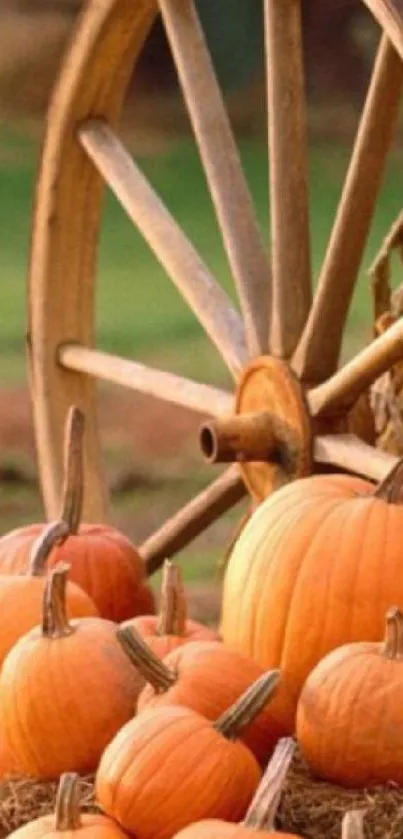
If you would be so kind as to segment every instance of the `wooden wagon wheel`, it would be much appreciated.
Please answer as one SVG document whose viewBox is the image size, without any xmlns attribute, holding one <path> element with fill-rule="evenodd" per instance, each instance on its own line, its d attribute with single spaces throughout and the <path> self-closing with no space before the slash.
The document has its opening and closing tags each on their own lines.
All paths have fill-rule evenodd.
<svg viewBox="0 0 403 839">
<path fill-rule="evenodd" d="M 75 402 L 87 415 L 85 518 L 100 521 L 108 514 L 96 420 L 95 378 L 102 378 L 212 416 L 201 430 L 201 447 L 209 461 L 233 462 L 224 473 L 141 546 L 150 571 L 166 556 L 175 553 L 244 495 L 247 487 L 257 502 L 286 480 L 311 473 L 317 464 L 327 464 L 379 480 L 396 461 L 350 432 L 342 419 L 369 385 L 403 355 L 403 322 L 399 321 L 339 371 L 337 367 L 345 322 L 395 126 L 403 80 L 403 0 L 364 0 L 381 28 L 380 44 L 345 183 L 315 295 L 312 301 L 306 166 L 305 112 L 299 0 L 265 0 L 271 215 L 271 261 L 262 245 L 250 197 L 193 0 L 91 0 L 79 21 L 50 107 L 37 192 L 30 266 L 30 324 L 29 345 L 35 428 L 44 499 L 49 518 L 57 515 L 62 482 L 63 428 L 69 406 Z M 93 296 L 103 179 L 109 185 L 201 323 L 236 380 L 235 402 L 231 393 L 103 353 L 94 347 Z M 239 298 L 239 314 L 114 133 L 133 66 L 157 13 L 162 15 Z"/>
</svg>

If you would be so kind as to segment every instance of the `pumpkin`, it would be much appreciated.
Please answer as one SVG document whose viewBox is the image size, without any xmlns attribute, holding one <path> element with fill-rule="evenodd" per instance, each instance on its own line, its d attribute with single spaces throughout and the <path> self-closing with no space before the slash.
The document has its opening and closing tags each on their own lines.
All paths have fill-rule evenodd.
<svg viewBox="0 0 403 839">
<path fill-rule="evenodd" d="M 303 755 L 312 771 L 316 776 L 340 785 L 358 788 L 393 782 L 403 787 L 403 614 L 395 608 L 388 611 L 386 619 L 386 638 L 384 643 L 364 642 L 345 645 L 327 655 L 311 672 L 302 690 L 297 711 L 297 734 Z"/>
<path fill-rule="evenodd" d="M 192 824 L 179 832 L 173 839 L 278 839 L 302 839 L 294 834 L 278 833 L 275 829 L 275 818 L 285 779 L 295 748 L 294 742 L 288 738 L 279 742 L 263 776 L 244 819 L 240 825 L 217 819 L 208 819 Z"/>
<path fill-rule="evenodd" d="M 187 618 L 187 607 L 182 575 L 179 566 L 167 559 L 163 567 L 159 616 L 151 615 L 143 615 L 123 623 L 123 627 L 132 627 L 146 640 L 148 645 L 160 658 L 164 658 L 170 651 L 190 641 L 205 640 L 219 640 L 218 633 L 200 623 Z"/>
<path fill-rule="evenodd" d="M 32 557 L 26 574 L 21 576 L 5 575 L 0 575 L 0 667 L 8 653 L 19 639 L 27 632 L 40 623 L 46 579 L 42 574 L 47 555 L 47 544 L 42 539 L 37 543 L 37 548 Z M 66 609 L 68 618 L 98 616 L 98 611 L 90 598 L 83 590 L 73 583 L 68 582 L 66 590 Z"/>
<path fill-rule="evenodd" d="M 137 671 L 131 665 L 116 638 L 116 625 L 98 617 L 67 621 L 65 609 L 67 567 L 63 566 L 50 572 L 45 591 L 42 624 L 21 638 L 6 657 L 0 675 L 0 720 L 5 741 L 23 774 L 45 780 L 55 778 L 65 771 L 88 773 L 95 770 L 103 750 L 123 724 L 133 716 L 142 681 Z"/>
<path fill-rule="evenodd" d="M 127 839 L 126 835 L 117 824 L 104 815 L 97 813 L 80 813 L 78 797 L 79 791 L 78 776 L 74 773 L 65 773 L 60 779 L 57 795 L 54 814 L 42 816 L 22 826 L 9 835 L 10 839 L 71 839 L 74 835 L 82 839 Z"/>
<path fill-rule="evenodd" d="M 149 708 L 125 725 L 103 754 L 97 773 L 95 786 L 97 798 L 105 813 L 116 820 L 123 828 L 140 839 L 170 839 L 176 832 L 195 821 L 210 817 L 236 821 L 243 817 L 261 777 L 259 766 L 252 754 L 238 739 L 240 731 L 245 727 L 268 699 L 278 678 L 277 672 L 265 675 L 232 707 L 213 724 L 204 717 L 185 707 L 176 706 Z"/>
<path fill-rule="evenodd" d="M 221 635 L 228 646 L 253 658 L 264 668 L 281 667 L 282 679 L 278 699 L 281 706 L 281 721 L 287 734 L 294 730 L 296 705 L 304 682 L 312 668 L 332 649 L 349 642 L 382 640 L 385 612 L 393 602 L 403 607 L 403 576 L 401 572 L 403 549 L 403 460 L 376 490 L 372 484 L 358 478 L 342 475 L 316 476 L 296 481 L 282 488 L 262 503 L 249 520 L 231 555 L 224 580 L 221 621 Z"/>
<path fill-rule="evenodd" d="M 150 706 L 184 705 L 213 721 L 243 694 L 246 689 L 264 673 L 263 669 L 251 659 L 227 649 L 222 643 L 215 641 L 191 642 L 173 651 L 163 660 L 159 659 L 133 629 L 118 629 L 117 636 L 130 660 L 138 669 L 148 683 L 138 697 L 138 712 Z M 271 703 L 265 706 L 240 737 L 251 750 L 260 763 L 265 764 L 282 732 L 277 722 L 278 704 L 275 696 Z"/>
<path fill-rule="evenodd" d="M 13 530 L 0 540 L 0 573 L 5 574 L 18 574 L 26 572 L 32 551 L 36 551 L 36 541 L 48 536 L 52 549 L 48 551 L 47 569 L 52 569 L 60 562 L 68 562 L 70 566 L 70 580 L 80 586 L 91 597 L 102 617 L 119 622 L 140 614 L 152 614 L 155 608 L 153 594 L 147 583 L 144 563 L 139 553 L 129 540 L 115 528 L 102 524 L 80 524 L 83 498 L 82 438 L 84 430 L 84 416 L 76 407 L 69 412 L 66 430 L 66 462 L 62 509 L 60 521 L 48 524 L 36 523 Z"/>
</svg>

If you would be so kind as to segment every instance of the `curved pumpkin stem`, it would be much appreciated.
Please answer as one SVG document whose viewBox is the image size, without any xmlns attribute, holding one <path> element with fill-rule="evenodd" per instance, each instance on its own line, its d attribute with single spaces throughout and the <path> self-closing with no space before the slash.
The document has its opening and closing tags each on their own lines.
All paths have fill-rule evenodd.
<svg viewBox="0 0 403 839">
<path fill-rule="evenodd" d="M 245 826 L 254 830 L 275 831 L 275 819 L 285 781 L 296 746 L 295 741 L 291 738 L 284 738 L 278 742 L 253 799 L 247 812 L 244 821 Z"/>
<path fill-rule="evenodd" d="M 365 810 L 354 810 L 346 813 L 343 817 L 341 839 L 364 839 L 364 820 Z"/>
<path fill-rule="evenodd" d="M 162 660 L 158 658 L 141 637 L 137 631 L 130 627 L 118 629 L 116 635 L 125 653 L 131 662 L 139 671 L 146 681 L 150 683 L 157 693 L 166 692 L 177 680 L 177 676 Z"/>
<path fill-rule="evenodd" d="M 374 494 L 376 498 L 383 500 L 390 504 L 403 505 L 403 459 L 401 459 L 393 468 L 375 490 Z"/>
<path fill-rule="evenodd" d="M 69 636 L 74 631 L 68 620 L 66 612 L 66 589 L 69 566 L 64 563 L 60 563 L 51 572 L 48 577 L 44 593 L 43 602 L 42 629 L 42 634 L 49 639 L 56 639 Z"/>
<path fill-rule="evenodd" d="M 274 694 L 280 679 L 280 670 L 273 670 L 265 673 L 251 685 L 233 705 L 219 717 L 214 724 L 214 728 L 225 737 L 228 739 L 237 739 L 243 730 L 251 723 L 264 707 Z"/>
<path fill-rule="evenodd" d="M 31 550 L 28 566 L 28 575 L 33 576 L 41 576 L 44 572 L 47 559 L 55 546 L 64 542 L 68 537 L 70 532 L 67 523 L 61 520 L 48 524 L 34 543 Z"/>
<path fill-rule="evenodd" d="M 60 518 L 67 523 L 71 534 L 77 533 L 80 525 L 83 503 L 83 438 L 85 427 L 85 416 L 77 407 L 73 406 L 69 409 L 65 429 L 64 480 L 62 492 L 62 508 Z"/>
<path fill-rule="evenodd" d="M 156 632 L 160 636 L 173 635 L 181 637 L 185 635 L 186 628 L 187 610 L 186 600 L 181 570 L 178 565 L 168 559 L 164 562 L 162 579 L 160 613 Z"/>
<path fill-rule="evenodd" d="M 382 653 L 385 657 L 393 659 L 403 659 L 403 614 L 398 607 L 393 607 L 387 612 L 386 619 L 386 635 Z"/>
<path fill-rule="evenodd" d="M 67 831 L 76 830 L 81 827 L 81 821 L 79 805 L 79 785 L 78 783 L 79 777 L 77 773 L 66 773 L 61 776 L 57 793 L 55 809 L 55 831 Z"/>
</svg>

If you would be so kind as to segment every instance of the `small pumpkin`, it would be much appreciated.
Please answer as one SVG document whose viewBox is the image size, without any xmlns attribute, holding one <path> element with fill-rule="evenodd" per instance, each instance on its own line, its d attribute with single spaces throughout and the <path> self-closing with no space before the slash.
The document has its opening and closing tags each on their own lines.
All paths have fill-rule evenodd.
<svg viewBox="0 0 403 839">
<path fill-rule="evenodd" d="M 267 767 L 244 819 L 240 825 L 217 819 L 207 819 L 193 824 L 176 833 L 175 839 L 302 839 L 294 834 L 278 833 L 275 828 L 275 817 L 287 773 L 295 748 L 295 743 L 289 739 L 284 739 L 279 742 Z"/>
<path fill-rule="evenodd" d="M 332 649 L 349 642 L 382 640 L 385 613 L 392 602 L 403 608 L 403 576 L 401 572 L 403 549 L 403 460 L 377 489 L 367 481 L 344 475 L 316 476 L 296 481 L 282 488 L 263 502 L 254 513 L 242 533 L 232 553 L 226 571 L 222 598 L 221 634 L 226 645 L 253 658 L 264 668 L 281 667 L 281 720 L 286 734 L 294 731 L 296 706 L 301 689 L 310 671 Z"/>
<path fill-rule="evenodd" d="M 43 572 L 50 546 L 46 531 L 44 535 L 37 543 L 29 564 L 27 573 L 23 575 L 0 575 L 0 668 L 8 653 L 19 639 L 31 629 L 39 624 L 41 619 L 43 599 L 46 582 Z M 68 618 L 87 617 L 98 617 L 98 611 L 89 596 L 77 585 L 69 581 L 66 590 L 66 609 Z"/>
<path fill-rule="evenodd" d="M 213 721 L 241 696 L 265 671 L 252 660 L 226 648 L 222 643 L 215 641 L 190 642 L 169 653 L 164 660 L 160 660 L 133 628 L 118 629 L 117 636 L 130 660 L 148 683 L 139 695 L 138 713 L 149 707 L 175 705 L 183 705 Z M 265 764 L 282 732 L 277 721 L 278 704 L 276 695 L 272 701 L 264 707 L 242 734 L 241 738 L 261 764 Z"/>
<path fill-rule="evenodd" d="M 146 641 L 148 645 L 160 658 L 164 658 L 169 652 L 191 641 L 204 640 L 219 640 L 219 636 L 216 631 L 188 618 L 186 599 L 181 571 L 178 565 L 167 559 L 163 566 L 159 616 L 151 615 L 142 615 L 123 623 L 123 627 L 133 627 Z"/>
<path fill-rule="evenodd" d="M 80 813 L 79 800 L 79 780 L 76 773 L 65 773 L 60 779 L 57 795 L 54 814 L 42 816 L 20 827 L 9 835 L 9 839 L 72 839 L 73 836 L 82 839 L 127 839 L 126 835 L 116 823 L 101 813 Z"/>
<path fill-rule="evenodd" d="M 67 566 L 61 566 L 50 573 L 45 590 L 42 624 L 21 638 L 6 657 L 0 675 L 0 720 L 6 745 L 15 758 L 22 774 L 44 780 L 56 778 L 63 772 L 73 770 L 83 774 L 94 771 L 104 749 L 124 723 L 132 717 L 143 682 L 137 671 L 130 664 L 116 638 L 116 624 L 100 618 L 84 618 L 68 622 L 66 615 L 66 596 Z"/>
<path fill-rule="evenodd" d="M 384 643 L 358 643 L 345 645 L 329 654 L 313 669 L 302 690 L 297 711 L 297 734 L 303 755 L 312 771 L 316 776 L 343 786 L 360 788 L 391 782 L 403 786 L 403 613 L 394 607 L 386 615 L 386 638 Z"/>
<path fill-rule="evenodd" d="M 115 528 L 102 524 L 81 523 L 83 488 L 82 442 L 84 430 L 84 415 L 76 408 L 71 408 L 66 426 L 66 453 L 65 480 L 60 521 L 49 525 L 37 523 L 16 529 L 0 539 L 0 573 L 5 574 L 20 574 L 26 572 L 31 552 L 36 550 L 36 540 L 42 540 L 45 534 L 54 539 L 47 561 L 47 568 L 52 569 L 60 562 L 68 562 L 70 566 L 70 580 L 80 586 L 91 597 L 102 617 L 119 622 L 140 614 L 152 614 L 155 609 L 154 596 L 147 582 L 144 563 L 139 553 L 130 541 Z"/>
<path fill-rule="evenodd" d="M 176 832 L 195 821 L 211 817 L 237 821 L 243 817 L 252 798 L 261 776 L 259 767 L 251 752 L 237 739 L 241 731 L 268 700 L 278 680 L 278 672 L 262 676 L 237 703 L 212 723 L 188 708 L 176 706 L 149 708 L 124 726 L 103 754 L 96 777 L 96 796 L 103 810 L 138 839 L 170 839 Z"/>
</svg>

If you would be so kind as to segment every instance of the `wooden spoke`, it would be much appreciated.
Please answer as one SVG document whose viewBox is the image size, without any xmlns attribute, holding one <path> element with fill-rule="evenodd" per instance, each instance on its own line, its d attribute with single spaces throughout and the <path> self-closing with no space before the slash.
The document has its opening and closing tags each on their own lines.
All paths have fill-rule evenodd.
<svg viewBox="0 0 403 839">
<path fill-rule="evenodd" d="M 392 366 L 403 358 L 403 319 L 401 318 L 379 337 L 366 347 L 362 351 L 326 382 L 311 390 L 307 396 L 311 414 L 315 416 L 350 406 L 362 392 L 366 390 L 374 381 Z"/>
<path fill-rule="evenodd" d="M 230 393 L 157 369 L 96 350 L 73 344 L 66 344 L 59 348 L 59 360 L 64 368 L 87 374 L 115 384 L 121 385 L 137 391 L 200 413 L 204 415 L 219 416 L 230 411 L 233 406 L 233 398 Z"/>
<path fill-rule="evenodd" d="M 363 0 L 388 37 L 403 61 L 403 0 Z"/>
<path fill-rule="evenodd" d="M 140 546 L 140 552 L 146 563 L 147 571 L 150 575 L 161 566 L 165 558 L 168 558 L 183 549 L 204 530 L 242 499 L 247 492 L 237 466 L 232 466 L 197 496 Z"/>
<path fill-rule="evenodd" d="M 383 174 L 387 153 L 389 149 L 397 119 L 403 83 L 403 63 L 388 39 L 384 34 L 379 48 L 368 94 L 330 240 L 319 279 L 318 286 L 311 312 L 293 361 L 293 366 L 300 377 L 309 382 L 321 382 L 334 372 L 337 366 L 345 323 Z"/>
<path fill-rule="evenodd" d="M 272 354 L 283 357 L 290 357 L 294 351 L 306 321 L 311 304 L 311 276 L 306 144 L 305 106 L 301 32 L 300 0 L 265 0 L 265 23 L 267 66 L 271 223 L 272 255 L 272 317 L 269 343 Z"/>
<path fill-rule="evenodd" d="M 197 142 L 224 243 L 236 285 L 246 328 L 249 351 L 252 356 L 267 351 L 267 334 L 269 318 L 270 292 L 269 266 L 256 221 L 251 198 L 242 170 L 238 152 L 201 27 L 192 0 L 158 0 L 159 5 Z"/>
<path fill-rule="evenodd" d="M 347 434 L 325 435 L 316 437 L 314 444 L 314 457 L 316 462 L 327 464 L 340 468 L 367 478 L 374 481 L 382 481 L 398 461 L 398 458 L 382 450 L 371 447 L 354 435 Z"/>
<path fill-rule="evenodd" d="M 170 277 L 198 318 L 235 378 L 247 359 L 247 353 L 242 324 L 227 295 L 215 280 L 191 244 L 111 129 L 102 120 L 90 120 L 81 127 L 79 136 L 82 144 L 91 159 L 150 246 Z"/>
</svg>

